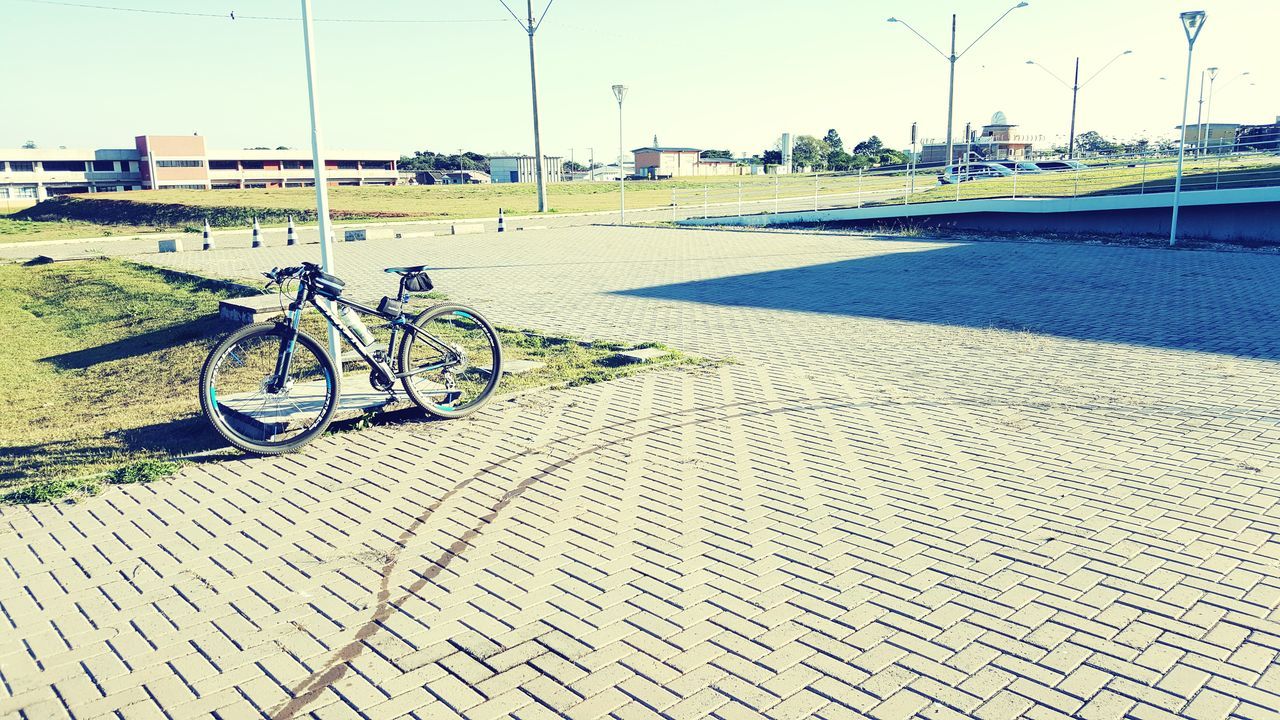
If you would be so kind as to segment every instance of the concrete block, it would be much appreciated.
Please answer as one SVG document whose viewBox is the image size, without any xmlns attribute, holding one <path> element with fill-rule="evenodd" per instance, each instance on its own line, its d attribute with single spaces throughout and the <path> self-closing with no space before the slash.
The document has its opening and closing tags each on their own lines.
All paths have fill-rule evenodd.
<svg viewBox="0 0 1280 720">
<path fill-rule="evenodd" d="M 540 369 L 546 365 L 537 361 L 521 359 L 504 361 L 502 369 L 504 374 L 522 374 Z"/>
<path fill-rule="evenodd" d="M 367 238 L 367 233 L 366 229 L 349 229 L 344 231 L 344 241 L 348 242 L 361 241 L 365 241 Z"/>
<path fill-rule="evenodd" d="M 158 252 L 162 253 L 179 252 L 183 251 L 182 241 L 179 239 L 163 239 L 158 241 Z"/>
<path fill-rule="evenodd" d="M 670 351 L 654 348 L 643 348 L 617 353 L 615 356 L 629 363 L 638 363 L 649 362 L 670 355 Z"/>
<path fill-rule="evenodd" d="M 219 316 L 224 320 L 237 324 L 250 324 L 265 321 L 282 315 L 286 312 L 292 298 L 283 298 L 274 294 L 227 299 L 221 301 L 219 305 Z M 304 312 L 308 311 L 310 307 L 306 306 Z M 287 309 L 281 309 L 282 304 Z"/>
<path fill-rule="evenodd" d="M 484 224 L 475 223 L 477 224 L 454 224 L 450 227 L 453 235 L 484 233 Z"/>
</svg>

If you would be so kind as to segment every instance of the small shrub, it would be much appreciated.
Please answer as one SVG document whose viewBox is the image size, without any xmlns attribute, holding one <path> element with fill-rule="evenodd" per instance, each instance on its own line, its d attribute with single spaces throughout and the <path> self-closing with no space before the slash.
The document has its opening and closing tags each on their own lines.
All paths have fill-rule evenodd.
<svg viewBox="0 0 1280 720">
<path fill-rule="evenodd" d="M 87 478 L 62 478 L 38 481 L 0 496 L 0 501 L 15 504 L 29 504 L 51 502 L 73 495 L 83 495 L 90 496 L 98 494 L 101 490 L 101 483 L 97 478 L 89 477 Z"/>
<path fill-rule="evenodd" d="M 175 462 L 150 459 L 145 459 L 123 466 L 112 471 L 108 474 L 108 483 L 113 484 L 123 484 L 146 483 L 166 478 L 174 474 L 179 466 Z"/>
</svg>

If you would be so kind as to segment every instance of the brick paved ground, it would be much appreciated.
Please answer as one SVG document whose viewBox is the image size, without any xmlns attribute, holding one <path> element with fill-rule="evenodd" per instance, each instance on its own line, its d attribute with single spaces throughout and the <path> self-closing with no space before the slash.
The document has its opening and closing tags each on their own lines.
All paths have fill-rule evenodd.
<svg viewBox="0 0 1280 720">
<path fill-rule="evenodd" d="M 433 262 L 438 287 L 505 323 L 598 337 L 661 341 L 738 363 L 712 369 L 662 371 L 601 385 L 506 400 L 473 418 L 332 436 L 293 456 L 191 466 L 171 481 L 117 490 L 83 504 L 0 510 L 0 713 L 29 717 L 500 717 L 1249 718 L 1280 717 L 1280 641 L 1279 376 L 1280 258 L 1267 255 L 1036 245 L 901 242 L 822 236 L 608 228 L 340 246 L 341 275 L 375 293 L 391 284 L 375 270 L 390 263 Z M 315 252 L 307 247 L 149 257 L 189 269 L 239 276 Z"/>
</svg>

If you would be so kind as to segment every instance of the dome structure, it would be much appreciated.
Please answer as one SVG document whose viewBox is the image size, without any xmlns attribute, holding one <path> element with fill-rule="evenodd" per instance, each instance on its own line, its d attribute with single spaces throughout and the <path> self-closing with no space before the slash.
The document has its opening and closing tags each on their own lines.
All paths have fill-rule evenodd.
<svg viewBox="0 0 1280 720">
<path fill-rule="evenodd" d="M 1010 125 L 1004 112 L 1002 111 L 996 111 L 993 115 L 989 124 L 994 126 L 997 125 Z"/>
</svg>

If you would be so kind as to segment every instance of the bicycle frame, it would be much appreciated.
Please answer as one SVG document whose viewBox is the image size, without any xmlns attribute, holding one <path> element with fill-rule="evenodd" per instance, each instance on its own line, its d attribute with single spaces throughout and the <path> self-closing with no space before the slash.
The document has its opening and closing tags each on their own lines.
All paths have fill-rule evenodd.
<svg viewBox="0 0 1280 720">
<path fill-rule="evenodd" d="M 400 297 L 402 308 L 398 314 L 385 313 L 340 296 L 330 301 L 364 315 L 371 315 L 387 322 L 391 330 L 385 361 L 369 351 L 326 303 L 319 302 L 309 282 L 300 282 L 295 300 L 290 304 L 287 322 L 290 334 L 278 357 L 274 378 L 270 385 L 271 391 L 278 392 L 289 371 L 297 336 L 300 331 L 301 314 L 305 305 L 309 304 L 314 307 L 331 327 L 336 328 L 343 338 L 369 366 L 391 381 L 447 367 L 455 351 L 447 344 L 408 322 L 402 306 L 410 300 L 410 294 L 401 288 Z M 409 333 L 440 351 L 446 361 L 411 370 L 395 367 L 393 357 L 398 332 Z M 334 358 L 335 363 L 341 365 L 342 358 Z"/>
</svg>

